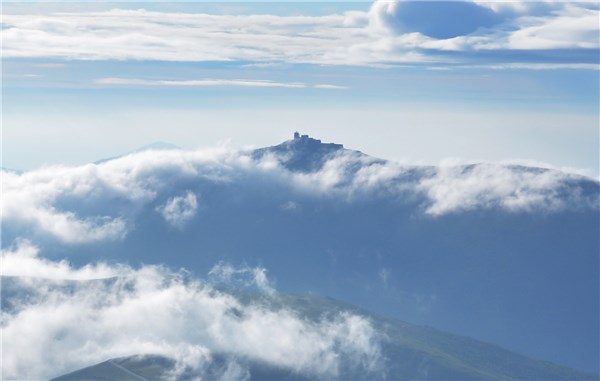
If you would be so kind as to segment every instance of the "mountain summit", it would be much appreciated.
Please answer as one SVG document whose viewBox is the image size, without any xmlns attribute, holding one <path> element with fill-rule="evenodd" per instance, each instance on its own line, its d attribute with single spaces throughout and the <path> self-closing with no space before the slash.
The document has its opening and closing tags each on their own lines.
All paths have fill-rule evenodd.
<svg viewBox="0 0 600 381">
<path fill-rule="evenodd" d="M 313 138 L 308 135 L 302 135 L 295 131 L 293 139 L 284 142 L 278 145 L 255 150 L 252 155 L 254 159 L 260 159 L 267 155 L 274 155 L 280 158 L 282 165 L 290 170 L 305 172 L 314 172 L 320 170 L 326 161 L 343 150 L 345 150 L 343 144 L 329 143 L 323 143 L 321 140 Z"/>
</svg>

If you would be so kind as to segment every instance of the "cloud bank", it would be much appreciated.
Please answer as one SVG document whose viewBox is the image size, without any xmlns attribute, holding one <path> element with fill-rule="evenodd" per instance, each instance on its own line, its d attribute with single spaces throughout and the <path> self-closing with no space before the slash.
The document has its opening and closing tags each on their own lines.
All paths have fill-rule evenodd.
<svg viewBox="0 0 600 381">
<path fill-rule="evenodd" d="M 116 9 L 105 12 L 56 13 L 39 15 L 3 15 L 3 53 L 5 58 L 50 58 L 84 60 L 234 61 L 343 65 L 383 65 L 438 62 L 448 64 L 469 63 L 499 64 L 508 62 L 522 64 L 573 64 L 576 69 L 586 65 L 598 65 L 597 53 L 600 46 L 598 19 L 600 12 L 595 2 L 494 2 L 464 1 L 446 2 L 377 0 L 368 12 L 354 11 L 323 16 L 223 15 L 177 13 Z M 559 60 L 548 54 L 519 54 L 524 51 L 532 52 L 549 50 L 563 51 Z M 294 84 L 262 83 L 245 84 L 239 81 L 238 86 L 295 86 Z M 565 50 L 576 50 L 579 54 L 564 54 Z M 207 82 L 200 81 L 194 86 L 208 86 Z"/>
<path fill-rule="evenodd" d="M 523 167 L 515 166 L 505 166 L 486 163 L 470 166 L 441 166 L 435 175 L 422 181 L 419 186 L 428 196 L 431 201 L 425 212 L 431 215 L 441 215 L 455 212 L 498 207 L 510 211 L 531 211 L 541 208 L 550 212 L 563 210 L 567 208 L 591 208 L 598 207 L 598 192 L 587 197 L 582 194 L 582 189 L 574 188 L 570 189 L 569 185 L 575 178 L 559 171 L 547 170 L 528 170 Z"/>
<path fill-rule="evenodd" d="M 201 379 L 216 354 L 229 354 L 229 363 L 217 379 L 246 379 L 249 371 L 235 359 L 256 361 L 313 377 L 331 379 L 340 377 L 345 366 L 355 363 L 368 372 L 378 372 L 382 359 L 378 337 L 366 318 L 346 313 L 314 319 L 300 318 L 295 311 L 284 308 L 270 308 L 258 303 L 241 303 L 233 296 L 217 291 L 208 284 L 158 267 L 148 266 L 137 269 L 100 265 L 75 268 L 64 262 L 55 263 L 37 257 L 34 247 L 24 243 L 2 253 L 2 276 L 28 276 L 24 278 L 3 279 L 3 307 L 1 324 L 3 335 L 3 377 L 7 379 L 47 379 L 115 357 L 149 354 L 164 356 L 176 360 L 173 379 L 184 371 L 197 375 Z M 24 292 L 28 297 L 11 296 L 11 292 Z M 50 275 L 51 279 L 29 277 Z M 76 282 L 69 282 L 64 279 L 80 279 Z M 28 267 L 21 267 L 26 260 Z"/>
<path fill-rule="evenodd" d="M 300 195 L 316 200 L 334 200 L 348 204 L 382 198 L 410 204 L 424 219 L 446 214 L 495 209 L 509 213 L 545 212 L 550 213 L 571 210 L 597 209 L 600 204 L 597 181 L 559 170 L 503 164 L 443 165 L 439 167 L 402 165 L 372 158 L 354 151 L 340 151 L 336 154 L 326 155 L 320 168 L 312 172 L 289 170 L 286 166 L 287 154 L 268 154 L 259 159 L 252 156 L 251 152 L 220 149 L 194 151 L 172 150 L 156 150 L 140 152 L 105 162 L 74 167 L 52 166 L 23 173 L 3 172 L 2 223 L 6 231 L 12 231 L 14 236 L 26 238 L 53 238 L 68 244 L 74 244 L 121 240 L 135 228 L 142 213 L 153 213 L 175 228 L 182 229 L 197 216 L 201 199 L 203 207 L 215 207 L 203 200 L 203 192 L 220 192 L 233 202 L 240 197 L 239 189 L 262 194 Z M 272 198 L 275 208 L 300 211 L 302 206 L 290 198 L 280 200 Z"/>
</svg>

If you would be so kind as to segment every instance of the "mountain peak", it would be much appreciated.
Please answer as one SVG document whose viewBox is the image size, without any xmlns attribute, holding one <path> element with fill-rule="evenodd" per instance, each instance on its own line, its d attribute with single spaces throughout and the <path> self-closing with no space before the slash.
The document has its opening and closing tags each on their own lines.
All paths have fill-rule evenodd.
<svg viewBox="0 0 600 381">
<path fill-rule="evenodd" d="M 132 152 L 132 153 L 136 153 L 141 152 L 152 150 L 181 150 L 181 148 L 173 144 L 165 142 L 159 141 L 146 145 L 141 147 L 133 151 Z"/>
<path fill-rule="evenodd" d="M 343 144 L 329 143 L 324 143 L 319 139 L 312 138 L 308 135 L 302 135 L 298 132 L 294 132 L 293 139 L 285 141 L 280 144 L 274 146 L 258 149 L 253 152 L 253 157 L 258 160 L 267 154 L 271 154 L 277 156 L 283 166 L 291 170 L 306 172 L 311 172 L 318 171 L 331 156 L 344 149 Z"/>
<path fill-rule="evenodd" d="M 283 143 L 293 144 L 296 145 L 301 145 L 311 147 L 311 146 L 316 148 L 322 146 L 324 146 L 330 149 L 342 149 L 344 148 L 342 144 L 330 143 L 324 143 L 319 139 L 313 138 L 306 134 L 302 135 L 298 132 L 294 132 L 293 138 L 294 139 Z"/>
</svg>

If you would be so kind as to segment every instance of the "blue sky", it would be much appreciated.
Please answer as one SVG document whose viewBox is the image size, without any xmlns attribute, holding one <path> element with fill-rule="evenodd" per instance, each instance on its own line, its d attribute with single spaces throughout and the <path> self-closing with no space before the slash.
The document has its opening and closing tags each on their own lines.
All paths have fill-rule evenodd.
<svg viewBox="0 0 600 381">
<path fill-rule="evenodd" d="M 167 141 L 188 149 L 225 144 L 235 147 L 272 145 L 290 137 L 294 129 L 377 156 L 415 163 L 433 163 L 449 158 L 471 161 L 521 160 L 583 170 L 595 178 L 599 175 L 598 150 L 599 133 L 598 6 L 594 2 L 416 3 L 379 1 L 373 4 L 365 2 L 243 3 L 198 2 L 169 4 L 147 3 L 5 3 L 3 26 L 3 167 L 29 169 L 52 163 L 80 164 L 119 154 L 154 141 Z"/>
</svg>

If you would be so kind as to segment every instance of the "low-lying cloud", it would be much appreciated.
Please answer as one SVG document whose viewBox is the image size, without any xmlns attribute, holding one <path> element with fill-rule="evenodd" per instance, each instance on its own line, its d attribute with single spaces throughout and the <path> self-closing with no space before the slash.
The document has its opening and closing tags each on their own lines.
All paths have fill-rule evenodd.
<svg viewBox="0 0 600 381">
<path fill-rule="evenodd" d="M 312 319 L 302 318 L 293 310 L 285 307 L 274 308 L 258 303 L 242 303 L 233 296 L 216 290 L 206 283 L 154 266 L 146 266 L 138 269 L 100 265 L 73 268 L 67 262 L 55 263 L 38 257 L 33 247 L 25 242 L 2 253 L 4 283 L 1 327 L 3 334 L 3 377 L 9 380 L 46 379 L 117 357 L 148 354 L 164 356 L 176 360 L 175 372 L 187 371 L 202 377 L 215 355 L 226 354 L 232 359 L 255 361 L 314 378 L 336 379 L 342 375 L 344 364 L 358 364 L 365 372 L 378 372 L 383 363 L 379 345 L 380 339 L 367 319 L 344 312 Z M 246 379 L 250 372 L 240 363 L 230 359 L 230 363 L 217 378 Z M 27 297 L 19 297 L 19 290 L 24 290 Z M 6 275 L 26 277 L 6 279 Z M 21 267 L 25 259 L 28 267 Z"/>
<path fill-rule="evenodd" d="M 423 217 L 480 210 L 497 209 L 502 212 L 555 212 L 599 207 L 598 181 L 558 170 L 499 164 L 445 165 L 439 167 L 402 165 L 372 158 L 354 151 L 342 151 L 324 158 L 321 167 L 315 171 L 298 171 L 286 169 L 285 162 L 289 155 L 264 155 L 261 159 L 253 158 L 250 152 L 220 149 L 199 151 L 159 150 L 136 153 L 102 163 L 71 167 L 58 166 L 46 167 L 20 174 L 12 172 L 3 172 L 2 213 L 2 226 L 15 237 L 32 239 L 50 237 L 68 244 L 123 240 L 136 227 L 142 214 L 146 212 L 160 216 L 165 222 L 181 230 L 196 218 L 202 218 L 198 209 L 216 207 L 214 199 L 203 199 L 203 192 L 221 193 L 234 203 L 246 202 L 250 206 L 258 200 L 239 198 L 258 197 L 262 194 L 281 194 L 284 199 L 272 198 L 273 207 L 287 213 L 299 205 L 294 195 L 307 197 L 317 202 L 345 202 L 347 207 L 352 207 L 352 202 L 384 198 L 399 203 L 412 204 L 416 213 L 421 213 Z"/>
<path fill-rule="evenodd" d="M 185 195 L 172 197 L 167 200 L 165 204 L 158 207 L 157 210 L 170 225 L 181 228 L 196 215 L 198 204 L 196 195 L 189 190 Z"/>
<path fill-rule="evenodd" d="M 575 209 L 598 207 L 599 196 L 597 192 L 586 197 L 581 193 L 583 189 L 570 187 L 571 181 L 578 177 L 554 170 L 533 169 L 517 166 L 484 163 L 471 166 L 441 166 L 434 176 L 425 179 L 418 185 L 428 196 L 431 201 L 425 212 L 431 215 L 439 215 L 456 212 L 480 209 L 497 208 L 515 212 L 520 211 L 525 212 L 539 210 L 547 212 L 555 212 L 570 208 Z"/>
</svg>

